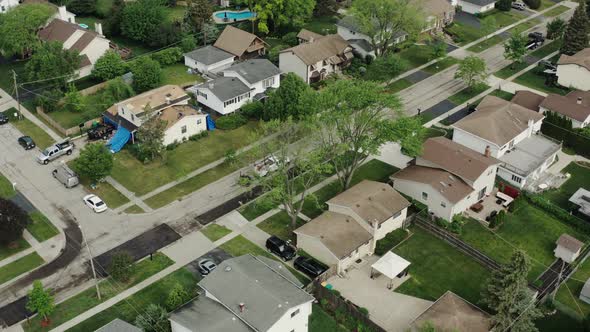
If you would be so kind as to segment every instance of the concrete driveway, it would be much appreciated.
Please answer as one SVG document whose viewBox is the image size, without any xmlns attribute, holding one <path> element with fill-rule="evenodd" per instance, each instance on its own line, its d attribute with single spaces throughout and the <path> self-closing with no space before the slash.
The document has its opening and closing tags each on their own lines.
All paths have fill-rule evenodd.
<svg viewBox="0 0 590 332">
<path fill-rule="evenodd" d="M 342 296 L 359 306 L 367 308 L 369 312 L 369 317 L 376 323 L 387 331 L 401 332 L 406 331 L 410 323 L 430 306 L 433 302 L 398 293 L 388 289 L 387 286 L 388 281 L 383 275 L 371 280 L 370 275 L 371 265 L 379 259 L 378 255 L 364 258 L 362 263 L 349 271 L 344 278 L 337 276 L 330 278 L 328 281 L 334 288 L 340 292 Z M 394 282 L 394 288 L 402 283 L 398 280 Z"/>
</svg>

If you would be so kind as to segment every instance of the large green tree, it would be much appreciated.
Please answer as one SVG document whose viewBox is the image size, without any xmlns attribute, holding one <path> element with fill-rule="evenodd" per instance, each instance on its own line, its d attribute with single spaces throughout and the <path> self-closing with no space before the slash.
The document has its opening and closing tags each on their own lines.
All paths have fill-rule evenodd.
<svg viewBox="0 0 590 332">
<path fill-rule="evenodd" d="M 558 39 L 562 38 L 565 31 L 567 25 L 565 21 L 561 18 L 557 17 L 547 23 L 546 28 L 547 26 L 547 38 L 550 39 Z"/>
<path fill-rule="evenodd" d="M 151 161 L 160 156 L 165 151 L 163 143 L 164 139 L 164 133 L 166 126 L 166 122 L 162 121 L 158 116 L 152 116 L 151 118 L 144 122 L 140 128 L 138 129 L 137 136 L 140 141 L 137 145 L 142 159 L 145 161 Z M 152 112 L 146 108 L 146 113 Z"/>
<path fill-rule="evenodd" d="M 189 0 L 187 3 L 187 9 L 185 19 L 185 23 L 187 26 L 188 31 L 196 33 L 201 32 L 205 24 L 209 23 L 212 20 L 213 8 L 209 0 Z"/>
<path fill-rule="evenodd" d="M 312 16 L 314 8 L 316 4 L 316 0 L 253 0 L 249 2 L 251 8 L 257 15 L 256 19 L 258 22 L 258 30 L 262 33 L 267 34 L 270 32 L 276 32 L 281 27 L 286 26 L 290 26 L 298 28 L 302 26 Z"/>
<path fill-rule="evenodd" d="M 140 0 L 126 4 L 123 8 L 120 26 L 122 34 L 127 37 L 134 40 L 146 42 L 150 42 L 152 35 L 156 33 L 158 28 L 165 18 L 164 7 L 161 0 Z"/>
<path fill-rule="evenodd" d="M 165 308 L 155 304 L 150 304 L 135 318 L 135 325 L 142 329 L 142 331 L 147 332 L 168 332 L 171 330 L 170 323 L 168 319 L 168 313 Z"/>
<path fill-rule="evenodd" d="M 75 78 L 75 72 L 80 66 L 80 57 L 77 51 L 64 49 L 61 42 L 45 42 L 39 47 L 38 47 L 25 67 L 26 72 L 29 80 L 33 81 L 38 80 L 52 79 L 51 82 L 59 85 L 65 87 L 67 81 Z"/>
<path fill-rule="evenodd" d="M 500 0 L 496 2 L 495 7 L 496 8 L 502 11 L 510 11 L 511 9 L 512 4 L 512 0 Z"/>
<path fill-rule="evenodd" d="M 514 67 L 514 65 L 522 62 L 527 51 L 526 47 L 528 40 L 525 36 L 517 33 L 514 33 L 504 44 L 504 57 L 509 60 L 512 60 L 513 62 L 512 66 Z"/>
<path fill-rule="evenodd" d="M 274 119 L 286 119 L 291 116 L 294 120 L 304 118 L 311 110 L 307 102 L 313 91 L 300 77 L 293 73 L 288 73 L 282 80 L 279 88 L 271 92 L 265 104 L 263 117 L 265 120 Z"/>
<path fill-rule="evenodd" d="M 492 320 L 494 324 L 494 330 L 505 331 L 533 332 L 537 330 L 533 321 L 543 316 L 540 310 L 535 306 L 533 294 L 528 288 L 527 276 L 530 269 L 530 264 L 523 251 L 517 250 L 513 254 L 509 263 L 501 266 L 499 270 L 493 271 L 487 286 L 484 290 L 482 296 L 483 302 L 491 309 L 495 312 Z"/>
<path fill-rule="evenodd" d="M 23 57 L 30 53 L 39 43 L 37 34 L 37 30 L 44 25 L 53 14 L 53 9 L 49 6 L 45 4 L 23 4 L 12 9 L 5 14 L 1 15 L 0 24 L 0 49 L 4 55 L 8 56 L 19 55 Z"/>
<path fill-rule="evenodd" d="M 457 70 L 454 76 L 456 78 L 462 79 L 469 89 L 472 89 L 481 84 L 485 83 L 486 80 L 489 74 L 488 74 L 485 61 L 481 58 L 476 56 L 468 56 L 460 62 Z"/>
<path fill-rule="evenodd" d="M 54 298 L 50 293 L 50 289 L 45 290 L 40 280 L 33 281 L 33 288 L 29 291 L 28 296 L 28 300 L 26 304 L 26 309 L 32 312 L 37 312 L 38 315 L 42 316 L 44 321 L 48 321 L 48 318 L 55 309 Z"/>
<path fill-rule="evenodd" d="M 561 49 L 561 54 L 572 55 L 588 47 L 589 43 L 590 23 L 586 10 L 586 6 L 584 1 L 580 1 L 578 6 L 575 10 L 567 25 L 563 38 L 563 43 Z"/>
<path fill-rule="evenodd" d="M 95 183 L 99 180 L 104 178 L 111 173 L 113 166 L 113 155 L 104 144 L 87 144 L 80 152 L 80 156 L 74 160 L 74 169 L 80 174 Z"/>
<path fill-rule="evenodd" d="M 90 15 L 95 13 L 96 11 L 97 0 L 72 0 L 68 2 L 67 8 L 72 12 L 79 15 Z"/>
<path fill-rule="evenodd" d="M 418 155 L 421 151 L 423 127 L 418 119 L 404 118 L 401 112 L 401 103 L 396 96 L 384 92 L 384 87 L 374 82 L 344 80 L 340 80 L 323 89 L 315 105 L 319 111 L 316 120 L 317 126 L 315 132 L 318 137 L 317 141 L 323 154 L 335 170 L 342 188 L 347 189 L 350 185 L 355 172 L 370 155 L 379 154 L 380 147 L 387 142 L 399 142 L 406 153 L 412 156 Z"/>
<path fill-rule="evenodd" d="M 22 237 L 23 231 L 29 222 L 29 218 L 26 212 L 10 200 L 0 198 L 0 245 L 6 245 Z"/>
<path fill-rule="evenodd" d="M 133 87 L 136 92 L 139 93 L 153 89 L 159 86 L 162 80 L 162 71 L 159 63 L 151 58 L 149 57 L 140 57 L 134 61 L 131 65 L 131 71 L 133 75 Z"/>
<path fill-rule="evenodd" d="M 120 55 L 116 52 L 112 50 L 109 50 L 99 58 L 96 62 L 92 71 L 92 76 L 102 81 L 109 80 L 122 75 L 128 70 L 128 65 L 122 60 Z"/>
<path fill-rule="evenodd" d="M 355 23 L 359 27 L 362 32 L 371 38 L 371 43 L 375 50 L 377 55 L 382 55 L 390 51 L 395 47 L 394 42 L 398 35 L 404 32 L 411 36 L 418 34 L 425 25 L 424 16 L 419 7 L 414 5 L 411 0 L 353 0 L 350 12 Z"/>
</svg>

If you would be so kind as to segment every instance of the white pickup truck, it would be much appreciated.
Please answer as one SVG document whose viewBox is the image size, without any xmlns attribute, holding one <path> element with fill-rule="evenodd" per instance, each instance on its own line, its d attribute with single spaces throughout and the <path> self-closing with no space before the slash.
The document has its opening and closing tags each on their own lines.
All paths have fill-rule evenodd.
<svg viewBox="0 0 590 332">
<path fill-rule="evenodd" d="M 279 167 L 281 162 L 275 155 L 270 155 L 259 162 L 254 164 L 254 171 L 259 177 L 264 177 L 270 173 L 276 171 Z M 287 164 L 290 162 L 289 158 L 284 162 Z"/>
<path fill-rule="evenodd" d="M 38 156 L 37 161 L 41 164 L 47 165 L 50 161 L 55 159 L 65 154 L 67 155 L 71 155 L 73 151 L 75 144 L 67 140 L 61 143 L 57 143 L 47 148 Z"/>
</svg>

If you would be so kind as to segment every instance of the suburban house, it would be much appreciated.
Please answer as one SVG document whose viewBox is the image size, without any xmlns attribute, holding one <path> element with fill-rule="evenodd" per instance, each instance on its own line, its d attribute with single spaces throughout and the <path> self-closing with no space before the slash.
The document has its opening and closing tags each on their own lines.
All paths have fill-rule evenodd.
<svg viewBox="0 0 590 332">
<path fill-rule="evenodd" d="M 561 259 L 567 263 L 571 263 L 576 260 L 580 253 L 584 245 L 584 243 L 571 236 L 567 234 L 562 234 L 558 239 L 556 243 L 556 248 L 554 251 L 555 257 Z"/>
<path fill-rule="evenodd" d="M 200 112 L 187 105 L 191 97 L 180 87 L 175 85 L 166 85 L 161 87 L 154 89 L 120 102 L 109 108 L 103 115 L 105 121 L 116 126 L 119 131 L 126 131 L 127 139 L 122 143 L 121 147 L 130 139 L 134 142 L 136 130 L 146 121 L 154 116 L 158 116 L 161 120 L 166 122 L 164 134 L 164 145 L 168 145 L 176 142 L 181 142 L 196 134 L 207 129 L 207 115 Z M 114 152 L 119 151 L 112 148 Z"/>
<path fill-rule="evenodd" d="M 228 67 L 235 61 L 236 56 L 213 46 L 209 45 L 204 47 L 199 48 L 184 54 L 184 62 L 186 66 L 197 72 L 206 74 L 210 72 L 218 71 Z"/>
<path fill-rule="evenodd" d="M 227 25 L 216 41 L 213 46 L 226 52 L 232 54 L 240 60 L 248 59 L 260 56 L 265 54 L 265 49 L 267 45 L 262 39 L 255 35 L 229 25 Z"/>
<path fill-rule="evenodd" d="M 116 318 L 107 324 L 96 330 L 94 331 L 97 332 L 142 332 L 143 330 L 125 321 L 118 318 Z"/>
<path fill-rule="evenodd" d="M 347 41 L 353 48 L 355 53 L 364 58 L 368 55 L 374 57 L 376 56 L 371 37 L 364 33 L 357 21 L 353 16 L 345 16 L 336 23 L 337 29 L 337 34 Z M 397 44 L 403 42 L 407 37 L 406 32 L 396 32 L 393 38 L 393 44 Z"/>
<path fill-rule="evenodd" d="M 388 233 L 402 226 L 407 214 L 407 209 L 411 204 L 390 186 L 380 182 L 365 180 L 326 202 L 329 210 L 294 231 L 297 237 L 297 246 L 326 264 L 331 265 L 336 265 L 338 273 L 343 273 L 355 261 L 373 253 L 375 249 L 375 243 Z"/>
<path fill-rule="evenodd" d="M 424 13 L 426 17 L 425 19 L 426 23 L 425 27 L 423 28 L 422 32 L 427 32 L 436 33 L 441 32 L 444 27 L 453 22 L 455 13 L 455 7 L 450 4 L 447 0 L 427 0 L 425 1 L 414 1 L 416 5 L 419 5 L 421 9 Z"/>
<path fill-rule="evenodd" d="M 488 95 L 483 99 L 474 112 L 452 125 L 454 129 L 452 140 L 482 154 L 489 150 L 489 154 L 493 157 L 499 159 L 502 163 L 498 170 L 498 175 L 513 185 L 519 188 L 524 188 L 528 185 L 532 185 L 555 160 L 556 154 L 561 148 L 561 144 L 539 133 L 544 116 L 542 114 L 497 97 Z"/>
<path fill-rule="evenodd" d="M 286 49 L 280 52 L 279 57 L 279 65 L 281 72 L 287 73 L 292 72 L 299 76 L 308 84 L 320 81 L 334 73 L 339 73 L 350 64 L 354 56 L 350 44 L 339 35 L 334 34 L 320 37 L 319 39 L 311 38 L 308 42 L 300 44 L 294 47 Z"/>
<path fill-rule="evenodd" d="M 447 291 L 411 323 L 409 331 L 421 331 L 424 326 L 429 324 L 438 331 L 458 331 L 481 332 L 486 332 L 490 331 L 492 324 L 490 315 L 475 305 L 462 298 L 451 291 Z"/>
<path fill-rule="evenodd" d="M 586 216 L 590 217 L 590 191 L 583 188 L 578 188 L 578 190 L 567 200 L 578 207 L 576 211 Z"/>
<path fill-rule="evenodd" d="M 538 112 L 540 108 L 541 103 L 545 100 L 545 96 L 526 90 L 518 90 L 515 94 L 511 100 L 511 102 L 531 110 Z"/>
<path fill-rule="evenodd" d="M 558 84 L 567 87 L 571 87 L 580 90 L 586 91 L 590 90 L 590 48 L 586 48 L 571 56 L 563 54 L 560 57 L 557 63 L 557 69 L 556 74 L 558 78 Z"/>
<path fill-rule="evenodd" d="M 250 254 L 226 260 L 219 264 L 215 270 L 201 280 L 198 284 L 202 291 L 200 296 L 172 313 L 169 318 L 172 332 L 251 332 L 255 331 L 266 332 L 282 332 L 287 331 L 304 332 L 308 331 L 308 319 L 312 311 L 313 297 L 302 289 L 303 285 L 283 264 L 268 258 Z"/>
<path fill-rule="evenodd" d="M 479 14 L 487 12 L 494 9 L 495 7 L 496 0 L 451 0 L 451 4 L 456 7 L 459 6 L 461 9 L 461 11 L 471 14 Z"/>
<path fill-rule="evenodd" d="M 443 137 L 429 138 L 424 144 L 422 155 L 416 158 L 410 166 L 392 175 L 393 187 L 400 192 L 426 205 L 429 212 L 435 216 L 451 221 L 454 215 L 460 214 L 492 192 L 498 166 L 501 162 L 492 156 L 489 150 L 478 152 Z"/>
<path fill-rule="evenodd" d="M 280 87 L 280 70 L 267 59 L 250 59 L 233 65 L 225 69 L 217 74 L 222 76 L 204 83 L 189 88 L 188 91 L 195 94 L 198 102 L 203 105 L 222 115 L 233 113 L 247 103 L 253 100 L 263 100 L 266 96 L 266 90 Z"/>
<path fill-rule="evenodd" d="M 110 42 L 102 33 L 102 28 L 100 23 L 96 23 L 94 31 L 82 28 L 77 24 L 71 23 L 58 18 L 54 19 L 46 26 L 39 31 L 39 38 L 44 42 L 56 41 L 62 43 L 64 49 L 78 51 L 81 58 L 80 66 L 76 73 L 80 77 L 84 77 L 90 75 L 94 65 L 101 56 L 110 49 Z"/>
<path fill-rule="evenodd" d="M 550 93 L 540 105 L 540 111 L 543 113 L 549 111 L 559 114 L 572 121 L 572 128 L 584 128 L 590 124 L 590 91 L 573 91 L 565 96 Z"/>
<path fill-rule="evenodd" d="M 301 29 L 299 33 L 297 34 L 297 38 L 299 42 L 299 44 L 305 43 L 312 42 L 317 39 L 324 37 L 323 35 L 310 31 L 306 29 Z"/>
</svg>

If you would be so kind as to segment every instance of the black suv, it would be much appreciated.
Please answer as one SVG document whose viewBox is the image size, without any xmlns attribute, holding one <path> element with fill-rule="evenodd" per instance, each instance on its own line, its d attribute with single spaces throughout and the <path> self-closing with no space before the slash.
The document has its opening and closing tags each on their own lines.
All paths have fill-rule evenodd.
<svg viewBox="0 0 590 332">
<path fill-rule="evenodd" d="M 89 140 L 96 140 L 101 139 L 105 140 L 110 136 L 114 129 L 112 126 L 106 125 L 98 125 L 88 130 L 87 134 Z"/>
<path fill-rule="evenodd" d="M 299 256 L 301 257 L 296 258 L 294 262 L 294 267 L 307 275 L 313 279 L 314 279 L 323 273 L 326 269 L 322 264 L 311 258 L 305 257 Z"/>
<path fill-rule="evenodd" d="M 29 150 L 35 148 L 36 145 L 32 138 L 28 136 L 23 136 L 19 138 L 18 137 L 18 142 L 25 150 Z"/>
<path fill-rule="evenodd" d="M 275 236 L 272 236 L 266 240 L 266 247 L 268 251 L 280 257 L 285 261 L 293 259 L 296 255 L 295 249 L 283 240 Z"/>
<path fill-rule="evenodd" d="M 0 113 L 0 124 L 5 124 L 9 122 L 9 119 L 7 115 L 3 113 Z"/>
</svg>

